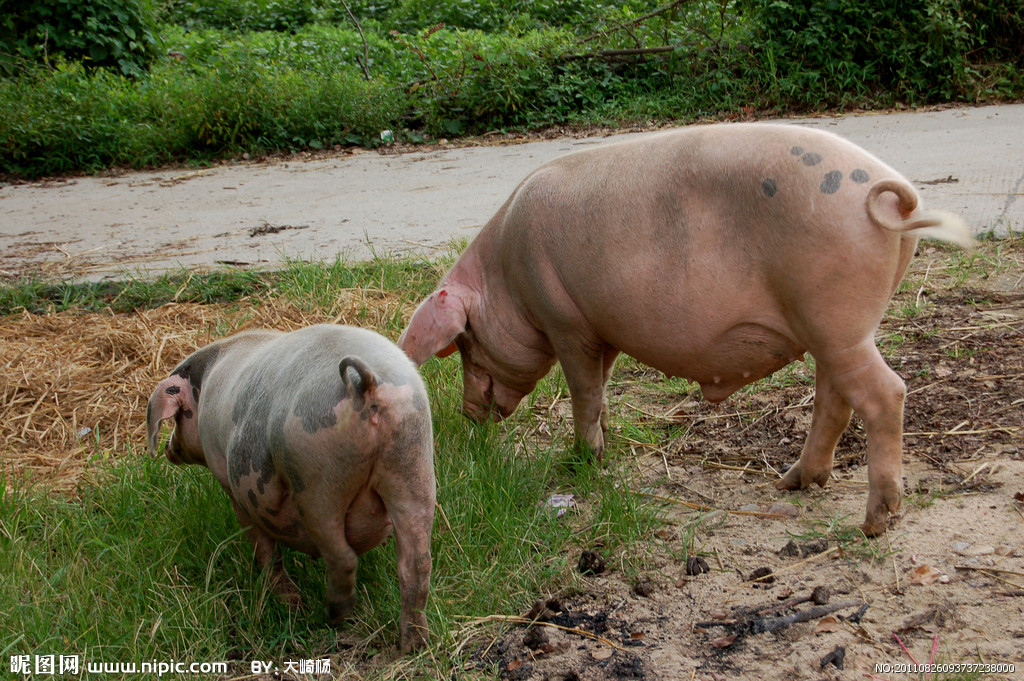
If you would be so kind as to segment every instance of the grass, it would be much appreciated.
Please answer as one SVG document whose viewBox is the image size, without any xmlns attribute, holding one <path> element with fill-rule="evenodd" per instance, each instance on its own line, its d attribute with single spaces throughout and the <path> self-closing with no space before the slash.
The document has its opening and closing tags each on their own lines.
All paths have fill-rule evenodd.
<svg viewBox="0 0 1024 681">
<path fill-rule="evenodd" d="M 831 545 L 838 545 L 846 556 L 878 563 L 899 552 L 891 548 L 892 540 L 882 541 L 867 538 L 861 530 L 858 523 L 850 521 L 849 516 L 839 516 L 831 515 L 809 521 L 809 528 L 803 533 L 788 535 L 793 539 L 802 542 L 825 540 Z"/>
<path fill-rule="evenodd" d="M 177 467 L 146 455 L 140 442 L 94 453 L 94 461 L 73 498 L 52 494 L 0 469 L 0 615 L 0 649 L 11 655 L 78 654 L 85 662 L 198 661 L 238 660 L 231 676 L 247 674 L 249 660 L 318 659 L 355 645 L 361 659 L 395 651 L 400 608 L 393 541 L 368 553 L 359 562 L 357 611 L 340 633 L 326 624 L 323 562 L 288 550 L 285 561 L 308 606 L 302 616 L 293 615 L 273 597 L 223 491 L 208 471 L 197 466 Z M 548 444 L 522 437 L 535 417 L 525 408 L 504 425 L 474 425 L 461 416 L 460 363 L 434 359 L 423 367 L 434 414 L 438 509 L 433 537 L 433 577 L 428 613 L 434 643 L 428 651 L 389 669 L 389 675 L 407 678 L 441 678 L 465 663 L 450 656 L 460 642 L 480 632 L 466 628 L 466 618 L 524 612 L 533 600 L 571 586 L 578 578 L 575 566 L 581 549 L 599 547 L 613 568 L 635 572 L 634 547 L 647 541 L 658 521 L 660 507 L 634 492 L 624 450 L 612 444 L 604 466 L 578 459 L 570 438 L 561 432 Z M 223 300 L 256 294 L 277 296 L 331 313 L 343 291 L 358 287 L 364 294 L 397 297 L 409 303 L 431 287 L 444 263 L 379 260 L 361 265 L 293 263 L 274 273 L 229 272 L 199 276 L 183 273 L 153 281 L 132 278 L 115 285 L 56 285 L 32 282 L 3 289 L 4 311 L 119 308 L 131 305 L 158 305 L 170 300 Z M 577 511 L 559 518 L 542 504 L 555 491 L 575 494 Z M 380 331 L 396 338 L 406 308 L 396 305 Z M 541 384 L 538 396 L 566 391 L 558 373 Z"/>
<path fill-rule="evenodd" d="M 277 660 L 325 657 L 335 651 L 337 633 L 325 624 L 322 562 L 288 551 L 287 562 L 309 605 L 305 616 L 294 617 L 275 599 L 253 562 L 251 546 L 239 527 L 226 497 L 207 470 L 197 467 L 178 468 L 128 447 L 115 465 L 97 467 L 94 479 L 81 485 L 76 501 L 13 485 L 0 504 L 0 632 L 0 646 L 18 654 L 76 653 L 88 661 L 138 661 L 156 659 L 219 661 L 233 658 Z M 656 521 L 656 511 L 631 492 L 629 481 L 616 465 L 604 470 L 587 463 L 564 475 L 564 451 L 554 448 L 519 455 L 499 427 L 474 427 L 457 414 L 453 398 L 434 393 L 439 510 L 433 538 L 434 569 L 428 615 L 436 647 L 416 659 L 410 675 L 439 678 L 461 662 L 447 658 L 461 634 L 462 617 L 520 613 L 534 599 L 571 584 L 579 547 L 600 545 L 613 558 L 644 537 Z M 399 605 L 393 542 L 364 555 L 360 563 L 357 611 L 347 629 L 367 647 L 380 650 L 396 647 Z M 574 491 L 585 511 L 560 519 L 543 508 L 544 500 L 555 490 Z M 430 368 L 427 379 L 437 379 L 438 367 Z"/>
</svg>

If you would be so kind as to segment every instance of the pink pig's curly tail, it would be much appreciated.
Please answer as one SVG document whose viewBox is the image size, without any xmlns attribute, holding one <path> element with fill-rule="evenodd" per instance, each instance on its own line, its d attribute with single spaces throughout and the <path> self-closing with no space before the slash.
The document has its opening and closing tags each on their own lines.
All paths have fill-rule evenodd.
<svg viewBox="0 0 1024 681">
<path fill-rule="evenodd" d="M 865 200 L 867 212 L 870 218 L 876 225 L 895 232 L 914 232 L 914 236 L 934 238 L 943 241 L 951 242 L 969 248 L 974 246 L 975 241 L 967 225 L 958 217 L 945 211 L 935 210 L 922 211 L 911 217 L 918 205 L 917 195 L 907 183 L 894 180 L 883 180 L 874 184 L 870 189 Z M 882 214 L 879 209 L 878 198 L 884 192 L 892 192 L 898 197 L 900 215 L 905 216 L 900 222 L 893 222 L 890 216 Z"/>
</svg>

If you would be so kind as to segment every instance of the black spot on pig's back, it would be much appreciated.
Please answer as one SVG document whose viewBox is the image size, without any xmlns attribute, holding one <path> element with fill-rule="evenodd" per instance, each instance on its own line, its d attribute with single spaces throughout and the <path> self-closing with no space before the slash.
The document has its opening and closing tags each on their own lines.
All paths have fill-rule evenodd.
<svg viewBox="0 0 1024 681">
<path fill-rule="evenodd" d="M 339 373 L 336 379 L 322 381 L 307 387 L 299 393 L 294 403 L 293 415 L 301 419 L 304 431 L 311 434 L 327 428 L 333 428 L 337 423 L 337 417 L 334 410 L 336 405 L 340 402 L 343 395 L 347 393 L 344 388 Z"/>
<path fill-rule="evenodd" d="M 242 477 L 249 475 L 254 471 L 259 473 L 259 481 L 266 483 L 272 478 L 274 473 L 271 449 L 274 440 L 284 438 L 272 438 L 272 432 L 283 427 L 276 421 L 271 424 L 272 395 L 268 394 L 265 386 L 271 384 L 267 376 L 267 369 L 257 368 L 243 381 L 234 397 L 232 411 L 233 433 L 226 452 L 229 478 L 232 485 L 237 485 Z"/>
<path fill-rule="evenodd" d="M 843 176 L 841 172 L 837 170 L 833 170 L 826 174 L 820 186 L 820 192 L 827 194 L 833 194 L 839 190 Z"/>
<path fill-rule="evenodd" d="M 862 169 L 854 169 L 850 174 L 850 178 L 854 183 L 861 184 L 866 183 L 870 179 L 868 172 Z"/>
</svg>

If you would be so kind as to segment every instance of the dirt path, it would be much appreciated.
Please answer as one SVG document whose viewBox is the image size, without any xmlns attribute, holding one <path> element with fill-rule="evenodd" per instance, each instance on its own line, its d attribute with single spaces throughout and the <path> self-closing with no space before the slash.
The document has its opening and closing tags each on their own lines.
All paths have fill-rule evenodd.
<svg viewBox="0 0 1024 681">
<path fill-rule="evenodd" d="M 115 278 L 129 272 L 157 273 L 169 269 L 219 266 L 267 267 L 287 258 L 333 260 L 340 252 L 358 260 L 384 253 L 433 253 L 455 237 L 472 237 L 528 172 L 555 156 L 615 137 L 559 137 L 530 141 L 484 138 L 480 146 L 443 145 L 404 151 L 340 152 L 316 158 L 304 156 L 283 160 L 242 162 L 203 169 L 166 169 L 0 186 L 0 277 L 9 279 L 34 270 L 48 277 Z M 927 204 L 959 213 L 976 231 L 1024 230 L 1024 104 L 914 112 L 797 119 L 791 123 L 829 129 L 867 148 L 915 182 Z"/>
</svg>

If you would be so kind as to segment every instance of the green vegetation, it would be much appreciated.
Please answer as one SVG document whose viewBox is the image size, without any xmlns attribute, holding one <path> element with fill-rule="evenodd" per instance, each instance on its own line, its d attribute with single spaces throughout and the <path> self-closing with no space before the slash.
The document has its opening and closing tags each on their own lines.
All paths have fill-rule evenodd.
<svg viewBox="0 0 1024 681">
<path fill-rule="evenodd" d="M 454 257 L 434 262 L 392 258 L 380 258 L 366 262 L 350 263 L 339 257 L 332 262 L 289 261 L 278 271 L 240 270 L 229 268 L 203 274 L 186 270 L 150 278 L 127 274 L 123 280 L 98 282 L 46 281 L 30 278 L 0 286 L 0 316 L 15 314 L 25 310 L 39 315 L 70 310 L 89 312 L 108 310 L 117 313 L 155 307 L 170 302 L 189 302 L 205 304 L 234 302 L 246 297 L 284 297 L 308 309 L 330 309 L 337 298 L 338 291 L 356 287 L 366 287 L 398 292 L 409 301 L 428 292 Z"/>
<path fill-rule="evenodd" d="M 55 0 L 16 4 L 5 0 L 0 20 L 0 172 L 29 177 L 118 166 L 140 167 L 171 162 L 207 162 L 236 155 L 385 143 L 380 132 L 391 129 L 396 140 L 415 143 L 435 138 L 562 125 L 620 124 L 859 107 L 867 108 L 955 101 L 978 102 L 1024 95 L 1024 7 L 1012 0 L 928 0 L 905 7 L 882 1 L 699 0 L 604 2 L 417 0 L 185 0 Z"/>
<path fill-rule="evenodd" d="M 0 646 L 13 654 L 47 655 L 62 651 L 81 655 L 84 661 L 202 660 L 206 661 L 311 659 L 336 654 L 338 632 L 326 624 L 323 563 L 303 554 L 286 551 L 286 566 L 303 593 L 308 610 L 297 617 L 274 597 L 264 576 L 254 565 L 251 544 L 238 526 L 227 497 L 208 471 L 198 467 L 177 467 L 128 447 L 114 466 L 97 465 L 94 480 L 81 484 L 77 501 L 15 487 L 0 498 Z M 615 470 L 584 466 L 575 477 L 558 470 L 559 450 L 513 451 L 512 439 L 495 428 L 476 428 L 459 415 L 455 395 L 433 393 L 438 440 L 436 452 L 439 509 L 433 540 L 433 576 L 428 616 L 436 648 L 412 663 L 427 678 L 444 678 L 454 663 L 450 658 L 467 617 L 520 613 L 534 600 L 571 581 L 580 546 L 600 544 L 616 555 L 650 530 L 656 513 L 620 482 Z M 378 648 L 395 648 L 400 608 L 393 541 L 366 554 L 360 561 L 357 611 L 341 633 Z M 588 509 L 589 523 L 542 508 L 551 493 L 571 489 Z M 428 376 L 428 385 L 438 385 L 454 377 Z"/>
<path fill-rule="evenodd" d="M 24 655 L 79 654 L 84 661 L 239 661 L 228 678 L 247 677 L 249 660 L 292 660 L 337 656 L 340 639 L 366 647 L 365 656 L 396 649 L 400 608 L 393 540 L 360 559 L 356 612 L 340 631 L 326 624 L 323 561 L 286 550 L 286 566 L 302 592 L 308 610 L 296 617 L 273 596 L 225 495 L 208 470 L 195 466 L 175 467 L 162 457 L 150 458 L 135 441 L 109 451 L 98 448 L 74 499 L 56 495 L 0 469 L 0 653 Z M 636 548 L 654 541 L 662 505 L 634 491 L 625 445 L 611 445 L 604 465 L 578 461 L 568 436 L 538 443 L 530 434 L 538 415 L 524 408 L 503 425 L 474 425 L 461 415 L 460 362 L 433 360 L 423 367 L 434 416 L 438 508 L 433 537 L 433 572 L 428 618 L 435 646 L 397 667 L 396 677 L 445 678 L 467 661 L 456 650 L 468 635 L 467 619 L 492 615 L 519 615 L 535 600 L 574 584 L 580 549 L 599 546 L 613 569 L 635 570 Z M 98 285 L 23 283 L 0 288 L 3 314 L 33 311 L 132 309 L 158 306 L 170 300 L 272 305 L 275 299 L 331 314 L 343 290 L 357 288 L 410 302 L 430 290 L 446 263 L 383 259 L 360 264 L 295 262 L 278 272 L 255 273 L 235 271 Z M 560 517 L 543 503 L 554 493 L 574 493 L 578 511 Z M 566 389 L 559 371 L 541 383 L 538 395 Z M 395 315 L 379 331 L 396 338 L 403 319 Z"/>
</svg>

